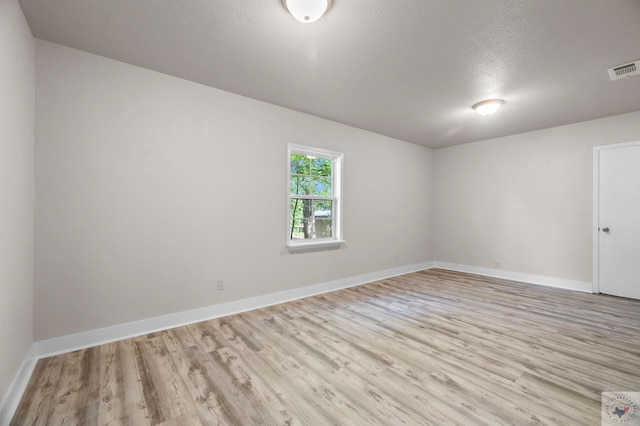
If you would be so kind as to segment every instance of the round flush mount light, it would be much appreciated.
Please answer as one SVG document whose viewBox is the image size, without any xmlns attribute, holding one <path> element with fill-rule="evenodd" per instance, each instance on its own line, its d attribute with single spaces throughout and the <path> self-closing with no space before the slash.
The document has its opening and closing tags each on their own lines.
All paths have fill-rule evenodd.
<svg viewBox="0 0 640 426">
<path fill-rule="evenodd" d="M 504 100 L 496 99 L 491 99 L 476 103 L 472 108 L 480 115 L 485 116 L 491 115 L 497 111 L 504 103 Z"/>
<path fill-rule="evenodd" d="M 304 23 L 311 23 L 316 21 L 322 17 L 331 6 L 331 0 L 282 0 L 285 7 L 291 14 L 297 20 Z"/>
</svg>

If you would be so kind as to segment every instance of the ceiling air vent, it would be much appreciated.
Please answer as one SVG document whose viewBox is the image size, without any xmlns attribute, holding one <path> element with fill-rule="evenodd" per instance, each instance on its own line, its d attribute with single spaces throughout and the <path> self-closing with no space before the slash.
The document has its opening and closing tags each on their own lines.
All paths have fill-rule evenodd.
<svg viewBox="0 0 640 426">
<path fill-rule="evenodd" d="M 622 79 L 634 75 L 640 74 L 640 60 L 638 60 L 625 64 L 616 66 L 608 69 L 608 73 L 611 81 Z"/>
</svg>

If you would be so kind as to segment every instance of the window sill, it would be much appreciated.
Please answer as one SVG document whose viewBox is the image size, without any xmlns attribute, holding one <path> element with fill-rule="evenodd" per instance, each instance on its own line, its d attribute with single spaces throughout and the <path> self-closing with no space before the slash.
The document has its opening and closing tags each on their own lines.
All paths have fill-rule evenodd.
<svg viewBox="0 0 640 426">
<path fill-rule="evenodd" d="M 327 240 L 323 241 L 306 242 L 290 243 L 287 244 L 287 249 L 291 251 L 304 250 L 322 249 L 327 248 L 336 248 L 346 243 L 346 240 Z"/>
</svg>

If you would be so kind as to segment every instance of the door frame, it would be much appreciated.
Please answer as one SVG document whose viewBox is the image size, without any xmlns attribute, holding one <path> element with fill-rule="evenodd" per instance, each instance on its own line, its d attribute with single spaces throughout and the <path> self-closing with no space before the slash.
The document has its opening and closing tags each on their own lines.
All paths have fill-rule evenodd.
<svg viewBox="0 0 640 426">
<path fill-rule="evenodd" d="M 593 266 L 592 289 L 593 293 L 600 293 L 599 287 L 599 241 L 601 233 L 599 227 L 599 218 L 600 178 L 600 169 L 599 165 L 600 157 L 600 153 L 605 150 L 612 149 L 618 149 L 640 145 L 640 141 L 632 141 L 630 142 L 620 143 L 593 147 L 593 235 Z"/>
</svg>

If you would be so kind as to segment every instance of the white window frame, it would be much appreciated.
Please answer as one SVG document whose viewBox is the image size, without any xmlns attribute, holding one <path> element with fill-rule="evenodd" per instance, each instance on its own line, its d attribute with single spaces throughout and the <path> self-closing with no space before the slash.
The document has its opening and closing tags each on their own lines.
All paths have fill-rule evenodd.
<svg viewBox="0 0 640 426">
<path fill-rule="evenodd" d="M 343 202 L 342 195 L 342 183 L 343 153 L 319 148 L 295 144 L 288 144 L 287 155 L 287 181 L 286 185 L 287 195 L 287 210 L 286 242 L 287 248 L 291 250 L 304 249 L 338 246 L 346 242 L 342 238 L 342 206 Z M 291 239 L 290 229 L 291 223 L 290 215 L 291 203 L 291 192 L 290 188 L 291 176 L 291 154 L 297 154 L 330 159 L 332 162 L 332 176 L 331 176 L 333 200 L 333 236 L 330 238 L 318 238 L 303 240 Z"/>
</svg>

